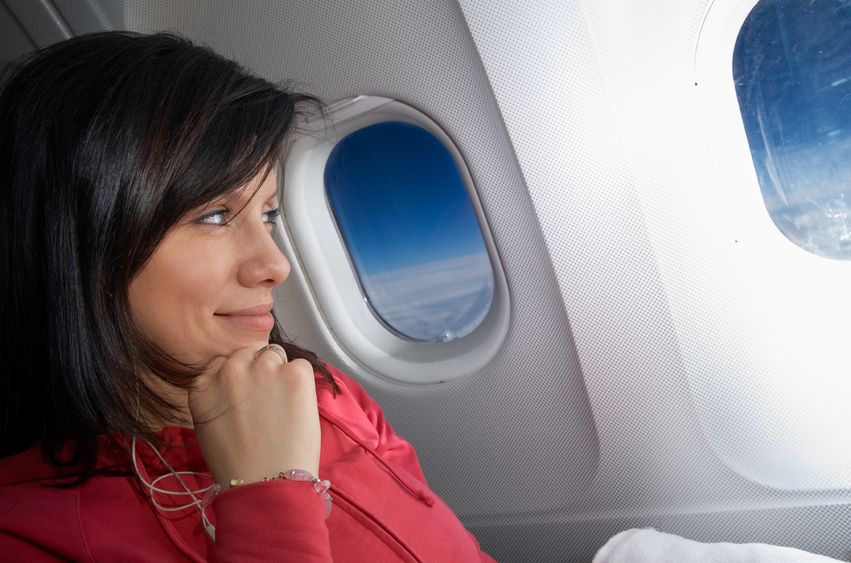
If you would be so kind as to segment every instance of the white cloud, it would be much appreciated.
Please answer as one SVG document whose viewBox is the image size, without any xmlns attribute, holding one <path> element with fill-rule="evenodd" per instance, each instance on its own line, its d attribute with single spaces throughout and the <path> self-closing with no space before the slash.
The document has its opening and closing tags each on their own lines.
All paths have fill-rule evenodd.
<svg viewBox="0 0 851 563">
<path fill-rule="evenodd" d="M 473 331 L 482 321 L 490 308 L 494 290 L 492 269 L 486 253 L 478 253 L 395 270 L 369 276 L 362 280 L 366 292 L 374 309 L 391 327 L 412 338 L 428 341 L 443 341 L 461 337 Z"/>
<path fill-rule="evenodd" d="M 809 251 L 822 256 L 848 259 L 851 255 L 851 191 L 848 162 L 851 157 L 851 136 L 830 139 L 817 145 L 802 147 L 773 147 L 765 159 L 776 159 L 778 174 L 769 174 L 758 168 L 762 172 L 759 179 L 768 212 L 783 233 L 798 245 Z"/>
</svg>

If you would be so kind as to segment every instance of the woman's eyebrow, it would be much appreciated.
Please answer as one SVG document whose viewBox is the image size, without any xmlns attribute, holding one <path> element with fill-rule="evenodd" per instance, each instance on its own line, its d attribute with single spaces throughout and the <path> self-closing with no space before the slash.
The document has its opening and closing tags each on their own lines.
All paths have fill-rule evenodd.
<svg viewBox="0 0 851 563">
<path fill-rule="evenodd" d="M 225 207 L 230 207 L 233 202 L 233 198 L 228 196 L 221 196 L 216 198 L 208 203 L 203 205 L 202 208 Z"/>
<path fill-rule="evenodd" d="M 277 185 L 275 185 L 273 190 L 267 191 L 262 188 L 256 193 L 255 197 L 259 198 L 262 201 L 267 204 L 272 203 L 276 203 L 279 199 L 280 193 L 279 189 Z"/>
<path fill-rule="evenodd" d="M 280 195 L 277 189 L 270 195 L 265 200 L 266 203 L 277 203 L 279 200 L 279 195 Z"/>
<path fill-rule="evenodd" d="M 246 188 L 233 190 L 213 200 L 212 204 L 220 204 L 228 207 L 241 208 L 248 204 L 257 195 L 257 191 Z"/>
</svg>

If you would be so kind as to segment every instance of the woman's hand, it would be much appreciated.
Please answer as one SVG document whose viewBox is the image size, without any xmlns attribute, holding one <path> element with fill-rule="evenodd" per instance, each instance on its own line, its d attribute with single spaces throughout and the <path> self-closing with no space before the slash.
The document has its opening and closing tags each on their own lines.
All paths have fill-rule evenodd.
<svg viewBox="0 0 851 563">
<path fill-rule="evenodd" d="M 226 487 L 232 479 L 243 479 L 246 484 L 290 469 L 304 469 L 318 477 L 321 438 L 313 369 L 309 362 L 300 358 L 287 363 L 272 349 L 257 355 L 257 349 L 241 348 L 226 358 L 216 358 L 205 373 L 197 378 L 189 392 L 189 406 L 203 456 L 216 482 Z"/>
</svg>

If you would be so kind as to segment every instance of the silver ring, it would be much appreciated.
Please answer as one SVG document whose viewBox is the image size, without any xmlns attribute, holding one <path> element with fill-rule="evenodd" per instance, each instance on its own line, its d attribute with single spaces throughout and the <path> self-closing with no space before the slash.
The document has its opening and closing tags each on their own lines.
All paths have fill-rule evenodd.
<svg viewBox="0 0 851 563">
<path fill-rule="evenodd" d="M 260 356 L 263 353 L 267 351 L 272 351 L 276 353 L 281 359 L 284 364 L 288 363 L 288 357 L 283 347 L 278 344 L 273 343 L 265 346 L 259 349 L 255 355 L 255 358 Z"/>
</svg>

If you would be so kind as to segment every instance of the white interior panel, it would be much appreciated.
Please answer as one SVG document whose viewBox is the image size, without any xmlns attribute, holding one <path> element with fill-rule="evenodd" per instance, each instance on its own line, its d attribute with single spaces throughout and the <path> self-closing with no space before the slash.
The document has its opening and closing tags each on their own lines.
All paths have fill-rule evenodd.
<svg viewBox="0 0 851 563">
<path fill-rule="evenodd" d="M 13 20 L 17 22 L 22 30 L 27 30 L 27 34 L 32 42 L 36 47 L 41 48 L 58 41 L 72 37 L 72 33 L 61 16 L 49 0 L 2 0 Z M 12 37 L 16 36 L 13 31 Z"/>
<path fill-rule="evenodd" d="M 851 428 L 851 382 L 847 360 L 847 319 L 851 317 L 851 300 L 846 299 L 851 282 L 851 262 L 826 258 L 807 252 L 785 237 L 771 220 L 761 194 L 744 129 L 732 78 L 733 49 L 740 28 L 756 0 L 719 3 L 707 15 L 696 51 L 694 101 L 711 166 L 705 184 L 711 198 L 703 215 L 714 221 L 694 236 L 696 244 L 680 251 L 698 257 L 711 239 L 719 256 L 700 283 L 716 291 L 690 291 L 688 298 L 703 314 L 683 315 L 683 347 L 702 423 L 720 455 L 745 476 L 766 485 L 788 489 L 831 489 L 851 487 L 851 453 L 845 433 L 824 431 L 831 428 Z M 706 377 L 705 370 L 715 362 L 723 366 L 716 377 Z M 719 302 L 737 315 L 719 315 Z M 708 330 L 716 337 L 705 338 Z"/>
<path fill-rule="evenodd" d="M 847 332 L 829 307 L 822 311 L 832 336 L 807 349 L 807 323 L 796 326 L 785 317 L 789 300 L 796 299 L 805 310 L 810 295 L 838 282 L 807 283 L 779 300 L 774 290 L 762 291 L 772 274 L 751 275 L 760 265 L 742 257 L 725 227 L 728 202 L 718 197 L 714 163 L 704 125 L 719 119 L 724 111 L 702 103 L 693 92 L 696 49 L 707 15 L 726 2 L 541 2 L 521 8 L 513 2 L 460 1 L 504 117 L 548 245 L 577 346 L 599 436 L 601 459 L 595 485 L 569 515 L 527 520 L 527 538 L 560 530 L 581 543 L 580 520 L 631 515 L 633 520 L 708 541 L 761 541 L 795 545 L 843 557 L 848 556 L 849 502 L 846 435 L 849 396 L 840 347 L 821 353 Z M 746 177 L 723 185 L 760 195 L 753 171 Z M 707 55 L 730 65 L 729 53 L 709 48 Z M 722 521 L 737 520 L 742 527 L 733 534 Z M 728 149 L 738 140 L 721 137 Z M 745 145 L 739 158 L 751 158 Z"/>
<path fill-rule="evenodd" d="M 0 3 L 0 70 L 2 70 L 8 62 L 24 54 L 33 50 L 35 46 L 17 19 L 4 3 Z"/>
</svg>

